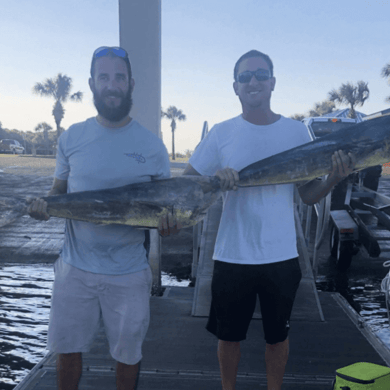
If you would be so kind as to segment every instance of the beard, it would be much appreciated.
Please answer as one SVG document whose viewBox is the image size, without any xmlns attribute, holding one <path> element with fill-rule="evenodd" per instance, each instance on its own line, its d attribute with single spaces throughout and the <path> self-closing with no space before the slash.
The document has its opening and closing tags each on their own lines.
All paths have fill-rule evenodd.
<svg viewBox="0 0 390 390">
<path fill-rule="evenodd" d="M 107 120 L 111 122 L 119 122 L 129 114 L 131 110 L 133 102 L 132 101 L 132 92 L 130 86 L 125 96 L 123 93 L 116 92 L 106 91 L 99 95 L 96 91 L 93 91 L 93 98 L 95 107 L 100 115 Z M 121 98 L 121 104 L 117 107 L 111 107 L 106 104 L 104 100 L 107 96 L 113 96 Z"/>
</svg>

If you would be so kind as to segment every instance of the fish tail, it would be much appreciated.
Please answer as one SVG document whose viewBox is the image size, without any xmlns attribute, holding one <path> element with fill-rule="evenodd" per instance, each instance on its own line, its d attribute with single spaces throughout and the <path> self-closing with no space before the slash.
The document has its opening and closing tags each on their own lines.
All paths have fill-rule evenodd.
<svg viewBox="0 0 390 390">
<path fill-rule="evenodd" d="M 12 198 L 14 199 L 2 197 L 0 195 L 0 228 L 9 224 L 13 222 L 17 219 L 26 214 L 27 212 L 28 203 L 24 200 L 18 199 Z"/>
</svg>

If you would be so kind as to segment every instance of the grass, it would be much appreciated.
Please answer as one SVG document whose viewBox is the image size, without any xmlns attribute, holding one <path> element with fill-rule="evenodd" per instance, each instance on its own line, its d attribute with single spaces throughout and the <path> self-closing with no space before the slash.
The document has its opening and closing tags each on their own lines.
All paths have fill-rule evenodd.
<svg viewBox="0 0 390 390">
<path fill-rule="evenodd" d="M 4 154 L 6 153 L 2 154 L 4 153 L 0 153 L 0 156 L 3 157 L 14 157 L 19 155 L 8 154 Z"/>
<path fill-rule="evenodd" d="M 170 158 L 170 162 L 177 162 L 184 163 L 188 163 L 189 159 L 190 158 L 184 157 L 186 158 L 182 158 L 176 157 L 174 161 L 170 156 L 169 160 Z"/>
</svg>

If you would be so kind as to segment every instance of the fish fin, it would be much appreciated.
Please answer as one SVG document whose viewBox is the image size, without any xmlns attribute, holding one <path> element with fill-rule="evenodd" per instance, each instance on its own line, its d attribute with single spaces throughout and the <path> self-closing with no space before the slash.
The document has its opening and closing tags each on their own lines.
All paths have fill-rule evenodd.
<svg viewBox="0 0 390 390">
<path fill-rule="evenodd" d="M 27 213 L 27 202 L 22 199 L 18 199 L 12 198 L 14 199 L 4 197 L 0 197 L 0 227 L 6 226 Z"/>
</svg>

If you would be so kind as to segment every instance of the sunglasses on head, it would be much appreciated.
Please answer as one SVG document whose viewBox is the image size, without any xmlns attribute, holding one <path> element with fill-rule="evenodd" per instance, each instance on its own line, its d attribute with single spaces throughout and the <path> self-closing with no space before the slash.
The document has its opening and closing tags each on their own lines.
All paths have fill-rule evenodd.
<svg viewBox="0 0 390 390">
<path fill-rule="evenodd" d="M 123 48 L 119 47 L 109 47 L 104 46 L 100 47 L 94 51 L 93 56 L 95 58 L 99 58 L 107 55 L 112 52 L 115 56 L 122 58 L 128 58 L 128 54 Z"/>
<path fill-rule="evenodd" d="M 254 75 L 258 81 L 265 81 L 270 79 L 271 77 L 270 71 L 266 69 L 259 68 L 255 71 L 245 71 L 239 74 L 237 78 L 239 83 L 249 83 Z"/>
</svg>

